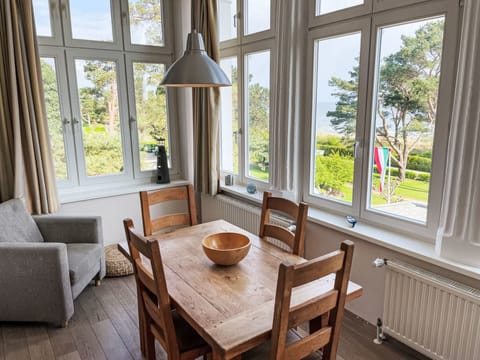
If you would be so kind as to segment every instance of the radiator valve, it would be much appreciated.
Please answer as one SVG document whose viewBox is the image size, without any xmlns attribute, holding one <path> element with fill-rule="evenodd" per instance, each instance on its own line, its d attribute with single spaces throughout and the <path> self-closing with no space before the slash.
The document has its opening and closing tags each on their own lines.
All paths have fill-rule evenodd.
<svg viewBox="0 0 480 360">
<path fill-rule="evenodd" d="M 386 337 L 383 332 L 383 324 L 381 318 L 379 318 L 378 317 L 376 326 L 377 330 L 377 335 L 373 342 L 378 345 L 382 344 L 385 339 L 386 341 Z"/>
<path fill-rule="evenodd" d="M 387 265 L 387 259 L 376 258 L 373 262 L 372 265 L 373 266 L 377 268 L 382 267 L 385 265 Z"/>
</svg>

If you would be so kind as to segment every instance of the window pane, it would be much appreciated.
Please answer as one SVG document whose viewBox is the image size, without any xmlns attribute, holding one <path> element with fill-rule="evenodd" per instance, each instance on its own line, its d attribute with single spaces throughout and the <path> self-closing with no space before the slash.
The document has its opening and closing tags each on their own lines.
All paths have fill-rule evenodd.
<svg viewBox="0 0 480 360">
<path fill-rule="evenodd" d="M 49 6 L 49 0 L 33 0 L 33 5 L 35 21 L 37 37 L 38 36 L 52 37 L 52 33 L 51 20 Z"/>
<path fill-rule="evenodd" d="M 314 71 L 315 77 L 313 105 L 314 136 L 313 169 L 313 194 L 337 200 L 351 204 L 353 192 L 354 168 L 354 149 L 357 115 L 358 89 L 358 77 L 361 34 L 356 33 L 315 41 L 315 58 Z M 334 58 L 330 54 L 335 54 Z"/>
<path fill-rule="evenodd" d="M 86 166 L 87 176 L 94 176 L 120 173 L 124 171 L 124 166 L 122 149 L 116 74 L 116 63 L 112 61 L 82 60 L 75 61 L 83 134 L 83 143 Z"/>
<path fill-rule="evenodd" d="M 164 139 L 168 157 L 170 157 L 168 133 L 167 101 L 166 88 L 160 85 L 165 69 L 164 64 L 144 63 L 133 63 L 135 94 L 135 99 L 140 157 L 140 167 L 142 171 L 155 170 L 157 167 L 156 147 L 162 139 Z"/>
<path fill-rule="evenodd" d="M 270 29 L 270 0 L 245 0 L 246 13 L 245 30 L 244 29 L 245 35 L 252 34 L 258 32 Z"/>
<path fill-rule="evenodd" d="M 269 122 L 270 100 L 270 50 L 260 52 L 245 55 L 246 77 L 245 81 L 248 85 L 247 89 L 246 104 L 247 123 L 248 129 L 248 153 L 247 157 L 248 165 L 248 176 L 255 179 L 268 182 L 269 180 Z"/>
<path fill-rule="evenodd" d="M 130 26 L 131 44 L 145 45 L 163 46 L 164 44 L 163 21 L 161 0 L 129 0 L 129 14 Z"/>
<path fill-rule="evenodd" d="M 236 19 L 237 7 L 236 0 L 218 0 L 218 19 L 219 37 L 219 41 L 223 41 L 236 38 L 237 36 L 237 17 Z"/>
<path fill-rule="evenodd" d="M 316 16 L 322 15 L 351 7 L 364 4 L 364 0 L 316 0 Z"/>
<path fill-rule="evenodd" d="M 56 177 L 59 180 L 67 179 L 68 176 L 67 171 L 62 121 L 61 117 L 57 78 L 55 62 L 54 58 L 41 57 L 41 69 L 45 101 L 49 132 L 53 155 Z"/>
<path fill-rule="evenodd" d="M 238 174 L 238 160 L 239 156 L 238 149 L 239 135 L 238 128 L 238 70 L 236 57 L 230 58 L 225 58 L 220 60 L 220 65 L 229 78 L 232 84 L 232 87 L 224 87 L 220 88 L 221 96 L 220 114 L 221 136 L 221 170 Z"/>
<path fill-rule="evenodd" d="M 444 27 L 444 17 L 381 28 L 378 35 L 381 40 L 378 47 L 379 61 L 376 65 L 376 76 L 377 80 L 373 119 L 375 127 L 374 138 L 374 146 L 371 150 L 372 161 L 370 207 L 380 212 L 410 218 L 422 222 L 426 222 L 431 168 L 431 158 L 433 146 Z"/>
<path fill-rule="evenodd" d="M 78 39 L 109 42 L 113 41 L 112 21 L 110 0 L 70 0 L 70 16 L 72 29 L 72 38 Z"/>
</svg>

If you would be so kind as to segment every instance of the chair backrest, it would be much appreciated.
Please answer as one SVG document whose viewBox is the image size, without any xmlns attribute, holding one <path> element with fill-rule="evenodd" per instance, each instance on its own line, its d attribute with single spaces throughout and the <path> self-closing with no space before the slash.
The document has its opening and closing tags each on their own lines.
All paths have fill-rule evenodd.
<svg viewBox="0 0 480 360">
<path fill-rule="evenodd" d="M 340 249 L 331 253 L 298 265 L 281 264 L 279 269 L 272 333 L 270 360 L 285 359 L 291 360 L 304 358 L 316 350 L 323 348 L 323 355 L 322 359 L 335 360 L 337 351 L 341 324 L 343 317 L 346 294 L 349 279 L 354 246 L 349 240 L 342 242 Z M 297 305 L 290 307 L 293 288 L 306 284 L 332 273 L 337 273 L 333 289 Z M 326 313 L 328 317 L 328 323 L 302 339 L 286 345 L 286 338 L 288 330 L 308 321 L 317 319 Z"/>
<path fill-rule="evenodd" d="M 264 192 L 260 225 L 259 236 L 263 238 L 266 237 L 271 237 L 279 240 L 289 246 L 293 254 L 303 256 L 304 246 L 305 231 L 308 209 L 308 205 L 302 202 L 298 204 L 287 199 L 272 196 L 271 192 Z M 270 223 L 270 209 L 278 212 L 285 216 L 286 215 L 295 222 L 295 227 L 294 231 L 275 224 Z"/>
<path fill-rule="evenodd" d="M 126 219 L 123 221 L 132 261 L 138 290 L 141 294 L 138 298 L 142 303 L 139 308 L 145 313 L 146 325 L 155 330 L 155 336 L 170 357 L 168 358 L 179 359 L 180 355 L 174 324 L 171 312 L 170 299 L 168 293 L 159 245 L 157 241 L 152 239 L 147 239 L 135 230 L 132 219 Z M 141 255 L 150 261 L 151 271 L 148 266 L 142 259 Z"/>
<path fill-rule="evenodd" d="M 173 227 L 184 225 L 197 225 L 197 216 L 193 186 L 190 184 L 187 185 L 163 189 L 151 192 L 141 191 L 140 195 L 144 234 L 145 236 L 149 236 L 158 231 Z M 152 219 L 150 207 L 160 203 L 180 200 L 186 200 L 188 207 L 187 213 L 178 213 L 165 215 Z"/>
</svg>

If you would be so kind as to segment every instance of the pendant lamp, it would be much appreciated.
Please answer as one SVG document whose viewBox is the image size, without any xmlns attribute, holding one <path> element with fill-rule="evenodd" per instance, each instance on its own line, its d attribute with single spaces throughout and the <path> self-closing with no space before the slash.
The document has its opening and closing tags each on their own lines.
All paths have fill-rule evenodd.
<svg viewBox="0 0 480 360">
<path fill-rule="evenodd" d="M 231 86 L 231 83 L 226 75 L 219 65 L 209 57 L 206 51 L 202 35 L 195 30 L 188 35 L 186 51 L 183 56 L 174 63 L 170 67 L 166 72 L 162 80 L 161 85 L 169 87 L 220 87 Z"/>
</svg>

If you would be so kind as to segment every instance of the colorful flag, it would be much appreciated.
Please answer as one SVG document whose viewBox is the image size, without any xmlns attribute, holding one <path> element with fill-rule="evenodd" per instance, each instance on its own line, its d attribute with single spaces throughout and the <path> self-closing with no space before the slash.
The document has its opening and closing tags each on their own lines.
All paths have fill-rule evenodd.
<svg viewBox="0 0 480 360">
<path fill-rule="evenodd" d="M 380 175 L 380 192 L 383 192 L 384 185 L 386 172 L 387 172 L 388 160 L 389 153 L 390 149 L 387 147 L 375 147 L 374 150 L 374 157 L 376 166 L 378 171 Z"/>
</svg>

